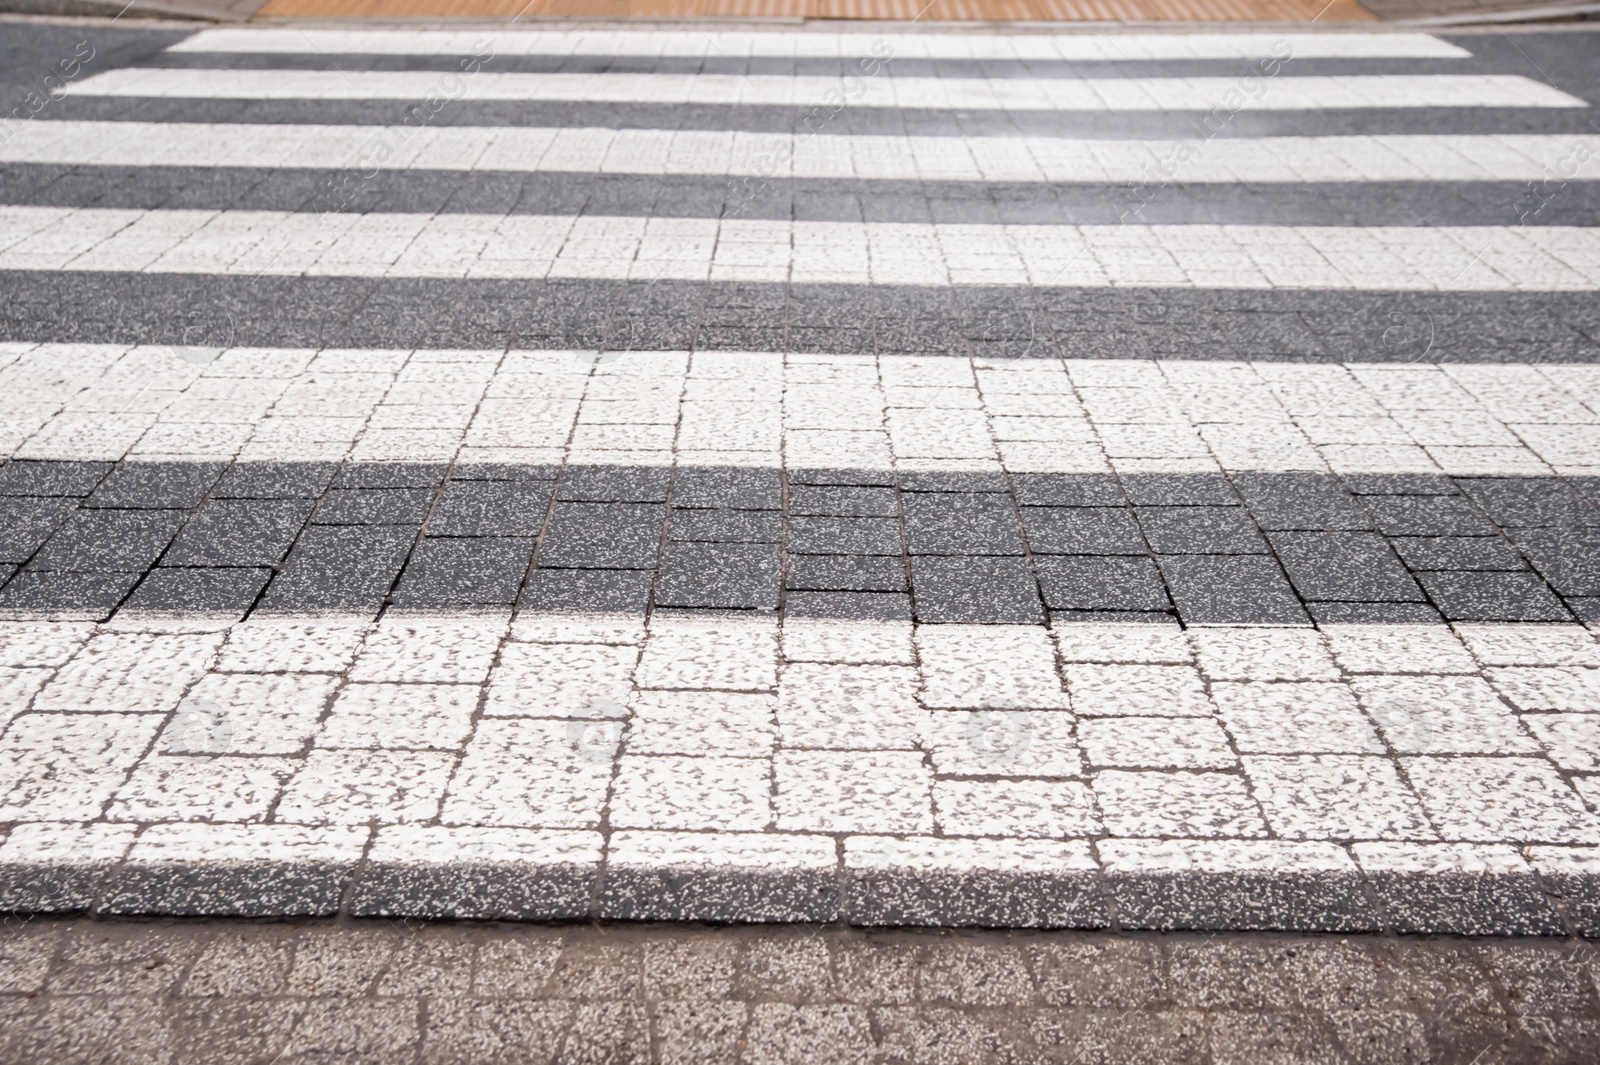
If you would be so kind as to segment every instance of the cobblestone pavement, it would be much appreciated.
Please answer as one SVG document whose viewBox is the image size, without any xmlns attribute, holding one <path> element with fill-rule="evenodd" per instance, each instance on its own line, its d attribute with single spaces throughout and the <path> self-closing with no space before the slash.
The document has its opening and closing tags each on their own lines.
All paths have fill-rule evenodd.
<svg viewBox="0 0 1600 1065">
<path fill-rule="evenodd" d="M 116 914 L 756 921 L 834 924 L 1600 935 L 1600 169 L 1592 32 L 1181 34 L 761 31 L 154 29 L 4 22 L 2 90 L 18 100 L 0 143 L 0 910 Z"/>
<path fill-rule="evenodd" d="M 230 921 L 13 920 L 0 933 L 0 1059 L 10 1062 L 233 1063 L 366 1062 L 789 1062 L 847 1063 L 1366 1062 L 1522 1063 L 1592 1062 L 1600 1019 L 1593 948 L 1576 942 L 1334 936 L 976 932 L 868 932 L 799 927 L 771 930 L 669 926 L 434 925 L 395 921 L 295 925 Z"/>
</svg>

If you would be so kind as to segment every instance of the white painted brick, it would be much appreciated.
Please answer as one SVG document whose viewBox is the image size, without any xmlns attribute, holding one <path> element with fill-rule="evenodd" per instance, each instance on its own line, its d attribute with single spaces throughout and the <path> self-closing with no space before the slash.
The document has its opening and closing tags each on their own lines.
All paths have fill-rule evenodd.
<svg viewBox="0 0 1600 1065">
<path fill-rule="evenodd" d="M 920 627 L 916 637 L 922 663 L 924 704 L 933 708 L 966 709 L 1067 709 L 1068 700 L 1057 675 L 1052 647 L 1045 629 L 1028 626 L 941 625 Z"/>
</svg>

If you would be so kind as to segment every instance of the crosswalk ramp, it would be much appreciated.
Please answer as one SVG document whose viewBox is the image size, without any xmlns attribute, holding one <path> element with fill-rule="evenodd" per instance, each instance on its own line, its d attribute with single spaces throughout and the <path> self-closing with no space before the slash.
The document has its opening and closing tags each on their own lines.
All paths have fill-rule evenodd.
<svg viewBox="0 0 1600 1065">
<path fill-rule="evenodd" d="M 1540 79 L 1462 44 L 1416 33 L 1187 34 L 246 28 L 207 30 L 70 84 L 36 120 L 4 127 L 0 192 L 0 500 L 11 519 L 0 547 L 0 908 L 120 912 L 389 915 L 1549 933 L 1600 928 L 1600 253 L 1593 85 Z"/>
</svg>

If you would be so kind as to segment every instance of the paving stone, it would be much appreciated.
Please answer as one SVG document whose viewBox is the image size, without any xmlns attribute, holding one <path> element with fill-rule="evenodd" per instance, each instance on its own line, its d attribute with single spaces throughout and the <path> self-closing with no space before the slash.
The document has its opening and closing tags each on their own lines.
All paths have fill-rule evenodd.
<svg viewBox="0 0 1600 1065">
<path fill-rule="evenodd" d="M 636 647 L 583 644 L 510 643 L 504 647 L 488 691 L 484 712 L 495 716 L 582 717 L 606 704 L 623 705 L 633 696 L 632 677 L 640 655 Z"/>
<path fill-rule="evenodd" d="M 916 615 L 920 622 L 932 624 L 944 623 L 1012 625 L 1043 622 L 1035 581 L 1025 561 L 1019 558 L 940 557 L 914 556 L 912 560 L 912 580 L 916 598 Z"/>
<path fill-rule="evenodd" d="M 406 526 L 368 526 L 364 527 L 316 527 L 299 537 L 281 572 L 269 586 L 261 607 L 265 609 L 286 612 L 375 609 L 389 592 L 414 541 L 414 530 Z"/>
<path fill-rule="evenodd" d="M 1273 547 L 1299 593 L 1308 600 L 1351 600 L 1360 602 L 1419 601 L 1423 598 L 1419 588 L 1381 538 L 1374 534 L 1282 532 L 1271 535 Z"/>
<path fill-rule="evenodd" d="M 1234 474 L 1231 479 L 1258 524 L 1266 530 L 1364 530 L 1370 527 L 1370 521 L 1350 494 L 1332 477 L 1265 473 Z"/>
<path fill-rule="evenodd" d="M 336 489 L 326 494 L 311 519 L 313 523 L 327 525 L 420 525 L 427 515 L 433 501 L 433 492 L 425 488 L 386 488 Z"/>
<path fill-rule="evenodd" d="M 1243 759 L 1246 773 L 1276 835 L 1292 839 L 1430 839 L 1434 837 L 1420 806 L 1398 775 L 1392 762 L 1380 757 L 1348 755 L 1303 755 L 1290 757 L 1248 756 Z"/>
<path fill-rule="evenodd" d="M 1182 506 L 1237 506 L 1238 498 L 1224 477 L 1215 474 L 1131 473 L 1121 477 L 1121 482 L 1128 499 L 1137 507 Z"/>
<path fill-rule="evenodd" d="M 367 830 L 354 827 L 305 828 L 291 825 L 187 825 L 156 825 L 142 834 L 97 906 L 100 912 L 259 916 L 280 915 L 327 915 L 337 911 L 344 884 L 354 871 L 367 838 Z"/>
<path fill-rule="evenodd" d="M 178 704 L 177 711 L 163 726 L 156 752 L 181 756 L 248 755 L 297 755 L 316 732 L 336 683 L 331 676 L 305 675 L 257 675 L 253 673 L 213 673 L 202 677 Z"/>
<path fill-rule="evenodd" d="M 1066 713 L 1017 710 L 983 710 L 975 711 L 940 711 L 921 716 L 921 746 L 929 751 L 936 773 L 974 777 L 1077 777 L 1082 773 L 1082 756 L 1073 735 L 1073 718 Z"/>
<path fill-rule="evenodd" d="M 774 803 L 779 830 L 799 832 L 863 832 L 867 833 L 930 832 L 933 826 L 929 772 L 917 752 L 876 751 L 872 752 L 781 751 L 776 759 Z"/>
<path fill-rule="evenodd" d="M 361 620 L 322 618 L 312 621 L 258 615 L 230 628 L 227 641 L 219 654 L 215 668 L 222 672 L 344 672 L 352 662 L 370 627 L 368 622 Z"/>
<path fill-rule="evenodd" d="M 1229 736 L 1213 722 L 1187 718 L 1165 717 L 1099 717 L 1086 719 L 1079 724 L 1079 740 L 1091 765 L 1098 767 L 1145 768 L 1225 769 L 1237 766 L 1238 760 L 1229 744 Z"/>
<path fill-rule="evenodd" d="M 1495 537 L 1399 537 L 1390 539 L 1392 547 L 1406 566 L 1413 571 L 1526 571 L 1526 564 L 1508 542 Z"/>
<path fill-rule="evenodd" d="M 678 470 L 673 487 L 673 502 L 675 507 L 700 507 L 733 508 L 743 510 L 782 510 L 782 477 L 776 470 L 704 467 L 691 467 Z"/>
<path fill-rule="evenodd" d="M 1595 731 L 1600 719 L 1583 714 L 1524 714 L 1521 722 L 1550 753 L 1550 758 L 1562 769 L 1580 771 L 1600 768 L 1600 735 Z"/>
<path fill-rule="evenodd" d="M 1493 689 L 1477 677 L 1414 677 L 1373 675 L 1354 678 L 1352 685 L 1362 704 L 1394 750 L 1408 754 L 1495 754 L 1531 752 L 1537 748 L 1512 712 L 1496 697 Z"/>
<path fill-rule="evenodd" d="M 210 491 L 214 499 L 316 499 L 327 488 L 338 468 L 335 463 L 298 462 L 288 463 L 235 462 Z"/>
<path fill-rule="evenodd" d="M 416 916 L 489 919 L 558 919 L 585 915 L 602 852 L 598 834 L 497 828 L 451 828 L 420 826 L 393 826 L 379 830 L 351 900 L 351 913 L 360 916 Z"/>
<path fill-rule="evenodd" d="M 189 522 L 163 557 L 163 563 L 172 566 L 273 566 L 281 562 L 299 534 L 311 510 L 310 504 L 295 499 L 245 500 L 217 499 L 206 505 Z"/>
<path fill-rule="evenodd" d="M 1600 859 L 1600 851 L 1594 848 L 1535 847 L 1528 850 L 1528 860 L 1544 881 L 1550 884 L 1561 901 L 1563 911 L 1572 928 L 1580 935 L 1593 937 L 1600 924 Z"/>
<path fill-rule="evenodd" d="M 599 503 L 561 503 L 555 507 L 537 559 L 541 567 L 624 568 L 650 568 L 655 565 L 660 546 L 665 513 L 660 506 L 640 504 Z"/>
<path fill-rule="evenodd" d="M 1447 627 L 1435 625 L 1336 625 L 1320 627 L 1323 635 L 1340 666 L 1348 673 L 1420 673 L 1443 674 L 1476 672 L 1475 664 L 1458 637 Z"/>
<path fill-rule="evenodd" d="M 702 756 L 765 757 L 772 753 L 778 734 L 773 722 L 775 702 L 770 696 L 714 692 L 653 692 L 636 695 L 630 702 L 631 713 L 625 739 L 629 753 Z"/>
<path fill-rule="evenodd" d="M 907 542 L 912 555 L 1021 555 L 1022 549 L 1015 508 L 1007 495 L 980 493 L 935 492 L 931 493 L 907 493 L 902 498 Z"/>
<path fill-rule="evenodd" d="M 688 509 L 675 505 L 670 514 L 669 537 L 674 541 L 720 543 L 779 543 L 782 539 L 782 514 L 776 510 Z"/>
<path fill-rule="evenodd" d="M 431 820 L 438 815 L 439 803 L 455 759 L 439 752 L 400 751 L 344 751 L 318 750 L 311 752 L 286 787 L 274 815 L 278 821 L 312 825 L 405 824 Z"/>
<path fill-rule="evenodd" d="M 113 464 L 108 462 L 77 462 L 11 461 L 0 467 L 0 495 L 15 496 L 56 496 L 87 497 L 110 471 Z"/>
<path fill-rule="evenodd" d="M 1449 621 L 1512 621 L 1557 622 L 1570 620 L 1570 615 L 1552 593 L 1531 574 L 1518 573 L 1458 572 L 1425 572 L 1416 574 L 1421 586 Z"/>
<path fill-rule="evenodd" d="M 908 624 L 862 622 L 839 624 L 816 620 L 786 619 L 782 631 L 782 655 L 787 662 L 813 662 L 913 664 L 912 627 Z"/>
<path fill-rule="evenodd" d="M 1354 844 L 1352 851 L 1386 912 L 1386 924 L 1403 933 L 1430 932 L 1473 934 L 1488 928 L 1513 930 L 1521 934 L 1550 934 L 1559 931 L 1559 919 L 1538 887 L 1526 862 L 1511 847 L 1458 844 L 1373 843 Z"/>
<path fill-rule="evenodd" d="M 8 912 L 43 913 L 89 909 L 107 875 L 125 855 L 137 829 L 133 826 L 98 823 L 83 825 L 36 823 L 15 826 L 0 846 L 0 906 Z"/>
<path fill-rule="evenodd" d="M 650 596 L 652 581 L 652 571 L 635 569 L 552 569 L 540 568 L 530 575 L 518 602 L 519 607 L 526 611 L 564 613 L 591 613 L 602 612 L 635 613 L 642 618 Z"/>
<path fill-rule="evenodd" d="M 792 485 L 789 490 L 788 508 L 790 514 L 799 516 L 812 515 L 851 517 L 871 517 L 898 518 L 899 508 L 894 490 L 888 488 L 799 483 Z"/>
<path fill-rule="evenodd" d="M 565 471 L 558 485 L 557 498 L 564 501 L 592 501 L 610 503 L 663 502 L 667 499 L 672 470 L 665 468 L 576 466 Z"/>
<path fill-rule="evenodd" d="M 109 616 L 124 599 L 142 576 L 137 572 L 96 572 L 92 573 L 34 572 L 24 571 L 11 578 L 0 593 L 0 616 L 34 620 L 44 618 L 59 620 L 100 620 Z"/>
<path fill-rule="evenodd" d="M 1171 605 L 1157 569 L 1147 558 L 1091 556 L 1060 557 L 1042 556 L 1035 559 L 1035 566 L 1046 605 L 1053 609 L 1156 611 L 1170 609 Z"/>
<path fill-rule="evenodd" d="M 440 817 L 445 825 L 595 829 L 599 826 L 621 729 L 603 722 L 509 719 L 480 722 L 449 785 Z"/>
<path fill-rule="evenodd" d="M 781 674 L 777 707 L 777 733 L 784 747 L 850 750 L 890 749 L 911 750 L 917 745 L 921 712 L 915 698 L 919 683 L 916 671 L 908 666 L 869 664 L 824 664 L 800 663 L 786 665 Z M 785 636 L 786 656 L 789 639 L 786 625 Z"/>
<path fill-rule="evenodd" d="M 1143 716 L 1208 717 L 1214 712 L 1199 675 L 1191 666 L 1169 666 L 1069 664 L 1064 669 L 1075 713 L 1081 717 L 1120 717 Z"/>
<path fill-rule="evenodd" d="M 152 565 L 172 540 L 186 516 L 182 510 L 85 510 L 76 511 L 33 558 L 29 565 L 35 570 L 76 572 L 117 571 L 136 571 Z"/>
<path fill-rule="evenodd" d="M 199 678 L 222 639 L 217 633 L 161 635 L 103 633 L 90 640 L 36 697 L 35 708 L 45 710 L 131 711 L 165 713 L 176 707 L 185 690 Z"/>
<path fill-rule="evenodd" d="M 662 558 L 660 582 L 656 592 L 656 602 L 663 607 L 749 609 L 767 612 L 777 610 L 781 580 L 781 557 L 777 544 L 683 544 L 668 544 Z"/>
<path fill-rule="evenodd" d="M 466 539 L 443 539 L 430 537 L 422 540 L 410 558 L 391 600 L 400 607 L 423 609 L 456 608 L 478 606 L 509 606 L 516 598 L 533 553 L 534 543 L 531 538 L 485 537 Z"/>
<path fill-rule="evenodd" d="M 480 688 L 471 684 L 408 684 L 372 683 L 347 685 L 340 690 L 313 741 L 317 747 L 369 749 L 459 749 L 471 731 L 472 718 L 479 704 Z"/>
<path fill-rule="evenodd" d="M 849 896 L 847 915 L 853 925 L 1044 927 L 1106 927 L 1107 914 L 1095 864 L 1086 844 L 1015 840 L 976 840 L 855 836 L 846 840 L 844 857 Z"/>
<path fill-rule="evenodd" d="M 41 497 L 0 497 L 0 560 L 18 564 L 28 561 L 77 508 L 77 501 L 72 499 Z"/>
<path fill-rule="evenodd" d="M 1134 663 L 1189 663 L 1194 655 L 1180 628 L 1169 620 L 1164 624 L 1066 623 L 1053 626 L 1052 634 L 1063 662 Z"/>
<path fill-rule="evenodd" d="M 152 571 L 138 586 L 127 602 L 126 609 L 171 613 L 186 611 L 241 615 L 251 607 L 271 576 L 270 570 L 263 568 L 231 569 L 181 569 L 163 568 Z"/>
<path fill-rule="evenodd" d="M 216 463 L 127 462 L 118 465 L 89 495 L 85 505 L 89 507 L 154 509 L 167 508 L 186 510 L 197 506 L 223 473 L 224 465 Z"/>
<path fill-rule="evenodd" d="M 601 915 L 615 919 L 642 920 L 832 921 L 838 918 L 840 904 L 836 854 L 832 841 L 820 836 L 777 834 L 618 832 L 612 836 L 608 855 L 606 888 L 600 902 Z"/>
<path fill-rule="evenodd" d="M 912 617 L 911 599 L 908 595 L 894 593 L 798 591 L 788 593 L 785 597 L 784 609 L 786 616 L 803 619 L 835 619 L 848 622 L 883 622 L 910 621 Z"/>
<path fill-rule="evenodd" d="M 503 613 L 493 612 L 464 618 L 436 617 L 390 612 L 368 636 L 349 673 L 350 681 L 397 682 L 471 683 L 485 681 L 507 629 L 507 619 Z"/>
<path fill-rule="evenodd" d="M 1094 775 L 1093 788 L 1109 834 L 1125 837 L 1257 837 L 1267 835 L 1259 808 L 1250 796 L 1244 777 L 1215 772 L 1130 772 L 1110 769 Z"/>
<path fill-rule="evenodd" d="M 1239 752 L 1246 754 L 1285 754 L 1318 753 L 1385 754 L 1384 745 L 1371 721 L 1362 713 L 1352 692 L 1342 684 L 1319 682 L 1291 683 L 1225 683 L 1213 683 L 1209 690 L 1218 707 L 1219 716 Z"/>
<path fill-rule="evenodd" d="M 1574 625 L 1550 625 L 1528 626 L 1467 624 L 1455 626 L 1456 632 L 1477 660 L 1488 666 L 1600 666 L 1600 645 L 1585 627 Z"/>
<path fill-rule="evenodd" d="M 1295 930 L 1358 931 L 1378 928 L 1379 917 L 1359 889 L 1359 873 L 1346 852 L 1330 844 L 1234 840 L 1113 840 L 1098 845 L 1119 922 L 1126 928 L 1261 928 Z"/>
<path fill-rule="evenodd" d="M 1378 529 L 1388 537 L 1479 537 L 1492 535 L 1495 529 L 1462 496 L 1412 496 L 1373 497 L 1363 500 L 1365 506 L 1373 515 Z"/>
<path fill-rule="evenodd" d="M 1558 843 L 1600 843 L 1600 821 L 1589 812 L 1546 760 L 1527 758 L 1458 757 L 1454 758 L 1421 757 L 1402 760 L 1405 771 L 1442 838 L 1448 841 L 1499 840 Z"/>
<path fill-rule="evenodd" d="M 687 830 L 703 826 L 708 820 L 733 832 L 759 832 L 769 827 L 773 819 L 771 808 L 772 783 L 770 763 L 765 758 L 697 757 L 634 754 L 630 749 L 621 757 L 610 803 L 610 822 L 618 828 Z"/>
<path fill-rule="evenodd" d="M 496 536 L 531 537 L 537 535 L 544 523 L 551 493 L 550 485 L 545 482 L 464 481 L 451 480 L 446 485 L 429 519 L 428 530 L 431 535 L 473 537 Z"/>
<path fill-rule="evenodd" d="M 1327 681 L 1339 678 L 1320 633 L 1303 629 L 1281 628 L 1209 628 L 1190 632 L 1201 670 L 1211 680 L 1256 680 Z"/>
<path fill-rule="evenodd" d="M 790 518 L 787 527 L 787 548 L 790 552 L 803 555 L 826 554 L 885 555 L 898 557 L 903 551 L 900 526 L 893 518 L 863 517 L 830 517 L 798 515 Z"/>
<path fill-rule="evenodd" d="M 1143 507 L 1138 510 L 1139 520 L 1152 548 L 1161 555 L 1208 554 L 1265 554 L 1268 547 L 1243 507 L 1196 507 Z"/>
<path fill-rule="evenodd" d="M 1053 651 L 1044 629 L 1025 626 L 946 626 L 920 628 L 915 635 L 923 671 L 923 703 L 930 708 L 969 709 L 1067 709 L 1068 701 L 1055 667 Z"/>
<path fill-rule="evenodd" d="M 226 757 L 207 753 L 165 755 L 147 759 L 127 778 L 107 812 L 113 821 L 156 822 L 205 820 L 211 822 L 262 821 L 280 794 L 285 780 L 296 771 L 299 762 L 286 759 L 262 759 Z"/>
<path fill-rule="evenodd" d="M 1123 492 L 1117 481 L 1109 475 L 1086 475 L 1025 473 L 1012 475 L 1011 482 L 1017 499 L 1023 507 L 1121 507 L 1125 502 Z"/>
<path fill-rule="evenodd" d="M 1039 780 L 938 780 L 934 786 L 935 819 L 940 829 L 948 836 L 982 836 L 1024 838 L 1078 838 L 1099 834 L 1101 820 L 1096 816 L 1094 798 L 1083 783 Z"/>
<path fill-rule="evenodd" d="M 691 620 L 661 619 L 652 622 L 649 636 L 638 668 L 637 683 L 642 688 L 670 688 L 769 691 L 776 687 L 777 650 L 775 625 Z"/>
<path fill-rule="evenodd" d="M 788 588 L 799 590 L 889 592 L 903 592 L 908 587 L 904 562 L 900 557 L 855 555 L 815 555 L 791 554 L 787 560 L 786 579 Z"/>
<path fill-rule="evenodd" d="M 1100 507 L 1096 508 L 1036 507 L 1024 506 L 1020 511 L 1031 550 L 1037 554 L 1063 554 L 1096 556 L 1119 555 L 1145 555 L 1148 550 L 1144 537 L 1129 511 L 1120 508 Z"/>
<path fill-rule="evenodd" d="M 1305 614 L 1282 572 L 1271 559 L 1260 556 L 1166 556 L 1158 560 L 1170 594 L 1185 622 L 1189 624 L 1294 624 L 1303 622 Z"/>
</svg>

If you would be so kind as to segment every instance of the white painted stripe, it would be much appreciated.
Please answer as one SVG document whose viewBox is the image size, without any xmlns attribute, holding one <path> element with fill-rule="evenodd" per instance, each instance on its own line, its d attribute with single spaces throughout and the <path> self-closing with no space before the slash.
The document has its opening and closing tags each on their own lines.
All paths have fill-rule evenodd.
<svg viewBox="0 0 1600 1065">
<path fill-rule="evenodd" d="M 677 105 L 725 105 L 836 109 L 845 106 L 869 108 L 1130 111 L 1288 110 L 1453 107 L 1587 107 L 1586 103 L 1554 88 L 1518 75 L 1365 75 L 1284 77 L 1257 80 L 1247 93 L 1239 78 L 1051 79 L 871 77 L 842 86 L 840 77 L 697 74 L 479 73 L 469 76 L 438 72 L 253 70 L 118 68 L 66 86 L 64 94 L 216 99 L 364 99 L 627 103 Z"/>
<path fill-rule="evenodd" d="M 0 813 L 7 822 L 156 824 L 143 858 L 296 860 L 357 852 L 368 825 L 383 831 L 376 857 L 440 862 L 441 831 L 388 833 L 395 823 L 591 831 L 609 823 L 616 865 L 682 864 L 688 836 L 651 846 L 638 833 L 697 831 L 696 865 L 748 870 L 752 864 L 816 867 L 819 838 L 879 834 L 845 851 L 852 864 L 925 868 L 943 845 L 942 872 L 994 867 L 979 850 L 953 847 L 947 838 L 980 837 L 992 857 L 1005 839 L 1096 839 L 1105 865 L 1173 874 L 1174 851 L 1189 840 L 1204 871 L 1351 868 L 1350 840 L 1415 841 L 1414 845 L 1352 848 L 1369 867 L 1451 868 L 1423 842 L 1443 838 L 1511 845 L 1597 843 L 1600 823 L 1567 778 L 1594 765 L 1581 720 L 1600 646 L 1583 625 L 1331 625 L 1297 628 L 1105 624 L 937 625 L 816 618 L 559 615 L 481 609 L 451 616 L 163 618 L 124 612 L 107 624 L 0 622 L 0 652 L 10 668 Z M 39 847 L 41 829 L 20 828 L 0 848 L 0 863 L 116 861 L 134 834 Z M 1350 780 L 1382 782 L 1381 799 L 1332 805 L 1322 796 Z M 1269 825 L 1301 842 L 1236 843 L 1216 836 L 1266 837 Z M 1507 846 L 1493 867 L 1514 874 L 1523 860 Z M 599 839 L 577 837 L 563 848 L 562 861 Z M 614 720 L 595 712 L 602 699 L 623 710 Z M 780 853 L 807 840 L 806 862 Z"/>
<path fill-rule="evenodd" d="M 297 28 L 208 29 L 177 43 L 168 50 L 186 52 L 513 56 L 552 55 L 703 57 L 775 56 L 780 57 L 882 57 L 1014 60 L 1169 60 L 1259 58 L 1463 58 L 1472 53 L 1445 41 L 1421 33 L 1138 33 L 1110 35 L 1102 33 L 955 33 L 756 31 L 593 30 L 453 31 L 309 29 Z"/>
<path fill-rule="evenodd" d="M 327 214 L 241 211 L 84 209 L 0 206 L 0 269 L 247 275 L 472 278 L 565 278 L 913 285 L 1021 285 L 1075 287 L 1144 287 L 1540 291 L 1600 289 L 1600 229 L 1569 227 L 1354 227 L 912 224 L 528 215 Z"/>
<path fill-rule="evenodd" d="M 1391 135 L 1198 140 L 1103 140 L 1036 137 L 830 136 L 803 137 L 739 132 L 491 127 L 355 128 L 347 126 L 56 121 L 24 124 L 0 148 L 0 162 L 67 165 L 237 167 L 597 173 L 951 181 L 1071 182 L 1238 182 L 1503 181 L 1570 179 L 1600 167 L 1600 135 Z"/>
<path fill-rule="evenodd" d="M 0 344 L 0 391 L 8 400 L 0 426 L 0 457 L 77 461 L 392 461 L 1009 471 L 1015 473 L 1206 473 L 1252 471 L 1540 476 L 1600 474 L 1600 368 L 1586 365 L 1313 364 L 802 355 L 752 352 L 422 351 L 259 349 L 199 350 L 149 346 Z"/>
</svg>

